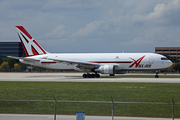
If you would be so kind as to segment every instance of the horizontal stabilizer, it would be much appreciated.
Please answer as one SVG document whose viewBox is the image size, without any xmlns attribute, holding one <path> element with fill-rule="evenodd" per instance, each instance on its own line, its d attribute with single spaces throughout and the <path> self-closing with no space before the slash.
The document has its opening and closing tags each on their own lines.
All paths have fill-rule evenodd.
<svg viewBox="0 0 180 120">
<path fill-rule="evenodd" d="M 23 57 L 17 57 L 11 56 L 7 56 L 7 57 L 15 59 L 23 59 Z"/>
<path fill-rule="evenodd" d="M 11 56 L 7 56 L 7 57 L 15 59 L 19 59 L 18 60 L 20 59 L 26 61 L 41 61 L 39 60 L 26 57 L 17 57 Z"/>
</svg>

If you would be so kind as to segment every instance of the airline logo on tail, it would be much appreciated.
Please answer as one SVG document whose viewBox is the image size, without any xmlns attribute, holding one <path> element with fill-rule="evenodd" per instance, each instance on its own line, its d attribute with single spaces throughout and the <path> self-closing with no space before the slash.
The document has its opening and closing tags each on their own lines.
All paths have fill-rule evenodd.
<svg viewBox="0 0 180 120">
<path fill-rule="evenodd" d="M 43 54 L 47 54 L 47 52 L 38 44 L 36 40 L 34 40 L 34 38 L 25 30 L 23 26 L 16 26 L 18 34 L 20 40 L 24 50 L 27 57 L 30 56 L 38 55 Z"/>
<path fill-rule="evenodd" d="M 133 63 L 128 67 L 131 68 L 135 65 L 136 69 L 138 67 L 142 60 L 145 56 L 144 54 L 144 56 L 138 59 L 139 60 L 134 60 L 133 58 L 129 58 L 131 59 L 135 62 Z"/>
</svg>

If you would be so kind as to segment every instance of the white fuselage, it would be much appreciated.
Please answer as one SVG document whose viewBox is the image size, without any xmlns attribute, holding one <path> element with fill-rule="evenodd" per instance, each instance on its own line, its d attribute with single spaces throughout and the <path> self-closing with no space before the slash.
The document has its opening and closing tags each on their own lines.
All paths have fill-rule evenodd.
<svg viewBox="0 0 180 120">
<path fill-rule="evenodd" d="M 135 70 L 133 71 L 142 70 L 140 71 L 147 70 L 158 70 L 166 68 L 172 65 L 172 62 L 165 57 L 165 56 L 153 53 L 71 53 L 52 54 L 47 52 L 24 28 L 23 26 L 16 26 L 19 38 L 22 44 L 25 54 L 28 57 L 20 57 L 8 56 L 11 58 L 18 59 L 21 61 L 20 62 L 32 65 L 50 69 L 72 69 L 85 72 L 88 74 L 83 74 L 83 78 L 88 78 L 95 77 L 99 79 L 100 75 L 96 73 L 107 74 L 111 76 L 115 74 L 122 74 L 126 72 L 124 71 L 128 71 Z M 89 74 L 89 72 L 93 72 L 96 74 Z M 158 76 L 156 72 L 156 74 L 156 79 Z"/>
<path fill-rule="evenodd" d="M 62 63 L 55 62 L 52 60 L 48 60 L 47 58 L 63 60 L 67 60 L 72 61 L 82 62 L 95 63 L 101 66 L 110 65 L 114 65 L 116 66 L 116 70 L 128 71 L 133 70 L 157 70 L 166 68 L 172 65 L 172 63 L 170 60 L 164 59 L 166 58 L 162 55 L 157 54 L 153 53 L 69 53 L 55 54 L 47 53 L 49 54 L 38 55 L 29 57 L 27 58 L 32 58 L 41 61 L 25 61 L 20 59 L 21 62 L 24 63 L 33 65 L 45 68 L 52 69 L 76 69 L 74 65 L 67 64 L 62 62 Z"/>
</svg>

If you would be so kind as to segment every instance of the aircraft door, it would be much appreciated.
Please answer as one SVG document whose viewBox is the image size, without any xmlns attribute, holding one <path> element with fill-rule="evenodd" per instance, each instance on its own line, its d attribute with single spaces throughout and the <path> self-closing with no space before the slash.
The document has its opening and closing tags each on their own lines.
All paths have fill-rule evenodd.
<svg viewBox="0 0 180 120">
<path fill-rule="evenodd" d="M 154 59 L 151 55 L 149 58 L 149 64 L 153 64 L 154 63 Z"/>
</svg>

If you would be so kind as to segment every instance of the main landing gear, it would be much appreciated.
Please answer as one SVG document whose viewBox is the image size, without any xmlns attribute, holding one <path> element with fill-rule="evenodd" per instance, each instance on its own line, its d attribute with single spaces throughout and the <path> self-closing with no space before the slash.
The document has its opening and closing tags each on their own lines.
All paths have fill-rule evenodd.
<svg viewBox="0 0 180 120">
<path fill-rule="evenodd" d="M 85 78 L 99 78 L 101 76 L 98 74 L 83 74 L 82 77 Z"/>
<path fill-rule="evenodd" d="M 158 71 L 156 71 L 156 73 L 155 78 L 159 78 Z"/>
</svg>

